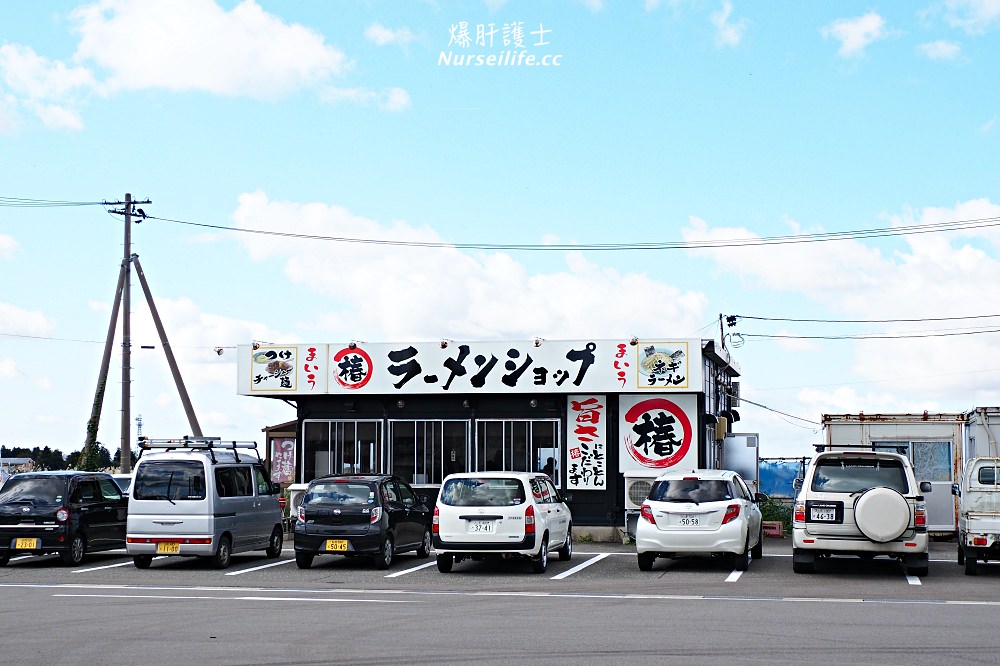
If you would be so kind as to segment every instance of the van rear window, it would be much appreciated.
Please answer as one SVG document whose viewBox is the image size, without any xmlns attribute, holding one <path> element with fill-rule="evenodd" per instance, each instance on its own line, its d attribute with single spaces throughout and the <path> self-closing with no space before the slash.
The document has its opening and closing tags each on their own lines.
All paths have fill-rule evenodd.
<svg viewBox="0 0 1000 666">
<path fill-rule="evenodd" d="M 829 458 L 818 461 L 810 489 L 819 492 L 857 493 L 875 487 L 888 487 L 905 495 L 910 491 L 904 466 L 899 460 L 892 460 L 837 458 Z"/>
<path fill-rule="evenodd" d="M 671 502 L 691 502 L 695 503 L 732 500 L 734 496 L 733 491 L 728 482 L 724 480 L 678 479 L 656 481 L 649 492 L 649 499 L 654 501 Z"/>
<path fill-rule="evenodd" d="M 507 506 L 523 504 L 526 498 L 523 485 L 519 479 L 478 477 L 476 478 L 461 478 L 449 479 L 442 488 L 439 498 L 442 503 L 451 506 Z"/>
<path fill-rule="evenodd" d="M 26 502 L 33 504 L 57 504 L 62 502 L 66 487 L 66 482 L 65 478 L 49 477 L 19 477 L 15 476 L 8 479 L 0 494 L 0 503 Z"/>
<path fill-rule="evenodd" d="M 139 464 L 133 484 L 134 485 L 133 498 L 139 500 L 160 500 L 179 501 L 202 500 L 206 498 L 204 465 L 197 461 L 149 461 Z"/>
<path fill-rule="evenodd" d="M 315 503 L 324 504 L 361 504 L 365 505 L 376 502 L 375 484 L 363 482 L 348 482 L 315 482 L 311 485 L 303 499 L 303 504 Z"/>
</svg>

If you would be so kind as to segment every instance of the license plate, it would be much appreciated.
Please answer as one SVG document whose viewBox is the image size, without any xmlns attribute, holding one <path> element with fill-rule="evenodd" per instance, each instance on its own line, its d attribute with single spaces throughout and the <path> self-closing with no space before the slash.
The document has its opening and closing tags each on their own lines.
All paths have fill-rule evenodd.
<svg viewBox="0 0 1000 666">
<path fill-rule="evenodd" d="M 810 510 L 810 519 L 813 521 L 822 521 L 831 522 L 836 520 L 836 513 L 834 509 L 830 508 L 820 508 L 812 507 Z"/>
<path fill-rule="evenodd" d="M 474 521 L 470 521 L 468 531 L 471 533 L 494 533 L 494 521 L 486 520 L 479 521 L 475 520 Z"/>
<path fill-rule="evenodd" d="M 180 546 L 179 542 L 161 542 L 157 544 L 156 552 L 159 554 L 166 554 L 168 555 L 180 553 Z"/>
<path fill-rule="evenodd" d="M 692 527 L 696 527 L 701 525 L 700 516 L 694 515 L 682 515 L 677 518 L 677 524 L 680 526 Z"/>
<path fill-rule="evenodd" d="M 326 540 L 325 550 L 328 551 L 340 552 L 348 550 L 348 542 L 345 540 Z"/>
<path fill-rule="evenodd" d="M 15 544 L 15 548 L 19 550 L 24 549 L 38 549 L 40 546 L 39 539 L 35 538 L 17 538 Z"/>
</svg>

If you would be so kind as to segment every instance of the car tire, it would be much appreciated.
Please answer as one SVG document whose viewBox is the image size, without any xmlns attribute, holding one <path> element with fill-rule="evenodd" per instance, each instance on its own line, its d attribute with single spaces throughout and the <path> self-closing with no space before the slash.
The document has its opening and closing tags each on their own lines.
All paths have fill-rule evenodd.
<svg viewBox="0 0 1000 666">
<path fill-rule="evenodd" d="M 752 559 L 757 560 L 762 559 L 763 555 L 763 530 L 761 526 L 759 533 L 757 543 L 751 550 Z"/>
<path fill-rule="evenodd" d="M 430 529 L 425 527 L 422 541 L 420 546 L 416 552 L 417 556 L 421 558 L 426 558 L 429 556 L 431 548 L 431 534 Z"/>
<path fill-rule="evenodd" d="M 450 554 L 439 554 L 436 559 L 438 570 L 442 573 L 450 573 L 452 570 L 454 562 L 454 556 Z"/>
<path fill-rule="evenodd" d="M 275 558 L 279 557 L 282 551 L 283 541 L 283 533 L 279 527 L 275 527 L 269 540 L 268 546 L 265 552 L 268 558 Z"/>
<path fill-rule="evenodd" d="M 929 559 L 927 554 L 922 554 L 918 555 L 911 555 L 904 558 L 905 571 L 907 576 L 923 577 L 927 576 L 929 572 Z"/>
<path fill-rule="evenodd" d="M 957 561 L 958 565 L 964 565 L 966 559 L 965 552 L 963 547 L 960 543 L 957 548 Z"/>
<path fill-rule="evenodd" d="M 638 553 L 637 560 L 639 569 L 642 571 L 651 571 L 656 557 L 654 553 Z"/>
<path fill-rule="evenodd" d="M 137 555 L 133 556 L 133 565 L 138 569 L 146 569 L 150 568 L 153 559 L 152 555 Z"/>
<path fill-rule="evenodd" d="M 573 551 L 573 539 L 572 526 L 570 525 L 567 530 L 566 540 L 558 552 L 559 559 L 562 561 L 567 561 L 571 560 Z"/>
<path fill-rule="evenodd" d="M 301 569 L 309 569 L 313 563 L 314 555 L 306 552 L 298 551 L 295 554 L 295 559 L 297 567 Z"/>
<path fill-rule="evenodd" d="M 65 565 L 74 566 L 81 564 L 86 553 L 86 540 L 82 534 L 76 532 L 71 540 L 68 548 L 60 553 L 62 561 Z"/>
<path fill-rule="evenodd" d="M 737 571 L 748 571 L 752 556 L 749 544 L 749 535 L 748 535 L 743 553 L 731 554 L 733 567 Z"/>
<path fill-rule="evenodd" d="M 978 574 L 978 558 L 972 555 L 968 554 L 965 556 L 964 569 L 965 575 L 974 576 Z"/>
<path fill-rule="evenodd" d="M 7 565 L 10 559 L 10 553 L 6 553 L 2 555 L 0 555 L 0 567 L 3 567 Z"/>
<path fill-rule="evenodd" d="M 211 563 L 214 568 L 219 569 L 225 569 L 230 565 L 232 552 L 231 549 L 231 542 L 229 536 L 223 536 L 220 540 L 215 553 L 211 558 Z"/>
<path fill-rule="evenodd" d="M 793 548 L 793 555 L 792 560 L 793 572 L 801 574 L 808 573 L 813 573 L 815 570 L 815 553 L 799 549 Z"/>
<path fill-rule="evenodd" d="M 531 561 L 532 571 L 537 574 L 546 573 L 548 562 L 548 534 L 543 535 L 543 536 L 538 555 L 532 558 Z"/>
<path fill-rule="evenodd" d="M 390 566 L 392 562 L 394 554 L 394 541 L 391 534 L 387 534 L 379 551 L 374 557 L 374 561 L 376 569 L 381 570 L 387 570 Z"/>
</svg>

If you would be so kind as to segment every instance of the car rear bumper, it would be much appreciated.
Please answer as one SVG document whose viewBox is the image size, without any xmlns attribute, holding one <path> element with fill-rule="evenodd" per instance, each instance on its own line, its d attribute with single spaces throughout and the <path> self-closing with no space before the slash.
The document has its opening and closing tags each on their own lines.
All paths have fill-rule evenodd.
<svg viewBox="0 0 1000 666">
<path fill-rule="evenodd" d="M 159 534 L 153 535 L 127 535 L 126 550 L 130 556 L 141 555 L 154 555 L 161 556 L 165 555 L 182 556 L 211 556 L 215 554 L 217 545 L 212 535 L 167 535 Z M 171 553 L 165 552 L 159 547 L 159 543 L 173 543 L 178 545 L 179 552 Z M 191 540 L 208 541 L 208 543 L 184 543 Z"/>
<path fill-rule="evenodd" d="M 467 554 L 478 553 L 532 555 L 536 553 L 538 548 L 536 534 L 527 534 L 520 540 L 511 540 L 500 542 L 487 542 L 483 541 L 469 542 L 442 539 L 440 534 L 433 534 L 433 548 L 439 553 L 456 553 Z"/>
<path fill-rule="evenodd" d="M 846 554 L 860 553 L 869 554 L 895 554 L 926 553 L 928 549 L 928 533 L 916 533 L 906 537 L 884 543 L 874 542 L 863 537 L 847 536 L 821 536 L 812 534 L 803 529 L 793 527 L 793 547 L 798 549 Z"/>
<path fill-rule="evenodd" d="M 308 534 L 295 530 L 294 535 L 294 551 L 299 552 L 304 552 L 317 555 L 374 554 L 380 551 L 382 544 L 382 539 L 379 533 L 364 535 Z M 343 540 L 347 542 L 347 551 L 331 551 L 326 549 L 326 540 Z"/>
<path fill-rule="evenodd" d="M 10 555 L 21 553 L 32 554 L 41 554 L 61 552 L 68 548 L 68 543 L 66 537 L 66 527 L 61 525 L 53 526 L 39 526 L 12 528 L 5 528 L 0 531 L 0 553 Z M 39 546 L 38 548 L 17 548 L 17 539 L 36 539 Z"/>
<path fill-rule="evenodd" d="M 743 553 L 746 543 L 746 530 L 743 524 L 734 522 L 709 530 L 661 530 L 641 518 L 636 526 L 635 539 L 638 553 L 671 553 L 694 554 L 727 553 Z"/>
</svg>

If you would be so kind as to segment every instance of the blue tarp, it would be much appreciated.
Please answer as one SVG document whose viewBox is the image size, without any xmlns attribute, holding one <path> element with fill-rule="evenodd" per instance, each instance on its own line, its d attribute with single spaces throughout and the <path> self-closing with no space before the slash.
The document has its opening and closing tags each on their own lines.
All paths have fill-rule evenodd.
<svg viewBox="0 0 1000 666">
<path fill-rule="evenodd" d="M 759 462 L 759 490 L 769 496 L 794 498 L 796 494 L 793 484 L 793 479 L 802 477 L 805 463 L 808 459 L 778 460 L 769 460 L 763 457 Z"/>
</svg>

